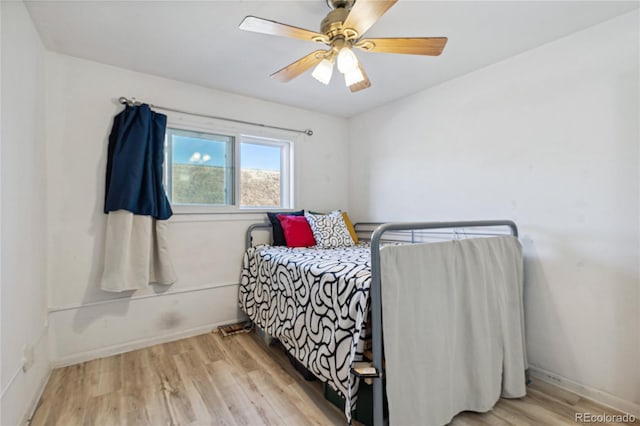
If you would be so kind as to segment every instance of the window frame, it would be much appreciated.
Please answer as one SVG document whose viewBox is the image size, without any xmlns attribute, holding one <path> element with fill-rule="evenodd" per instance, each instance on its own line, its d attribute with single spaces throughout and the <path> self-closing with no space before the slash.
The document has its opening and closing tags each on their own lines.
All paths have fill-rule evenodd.
<svg viewBox="0 0 640 426">
<path fill-rule="evenodd" d="M 173 203 L 169 197 L 174 214 L 214 214 L 237 213 L 255 213 L 271 211 L 295 211 L 295 193 L 296 189 L 294 167 L 295 161 L 294 138 L 288 135 L 258 131 L 247 126 L 246 128 L 229 127 L 209 122 L 202 123 L 185 119 L 176 120 L 169 119 L 167 123 L 167 130 L 164 141 L 164 160 L 163 183 L 168 196 L 172 177 L 172 148 L 169 136 L 169 129 L 185 132 L 210 134 L 228 137 L 232 139 L 233 163 L 231 167 L 233 184 L 232 204 L 219 205 L 207 204 L 181 204 Z M 241 190 L 241 146 L 243 142 L 255 144 L 280 147 L 289 149 L 281 149 L 280 192 L 280 206 L 240 206 Z"/>
<path fill-rule="evenodd" d="M 225 184 L 225 204 L 176 203 L 171 202 L 172 208 L 175 206 L 199 206 L 226 207 L 235 205 L 236 201 L 236 194 L 235 189 L 237 176 L 235 172 L 236 162 L 236 148 L 237 143 L 236 136 L 219 132 L 213 132 L 197 130 L 191 130 L 180 128 L 167 126 L 165 135 L 164 154 L 165 164 L 169 166 L 165 168 L 163 182 L 167 196 L 170 201 L 173 197 L 173 169 L 172 164 L 173 150 L 168 138 L 170 134 L 187 137 L 195 137 L 204 140 L 214 140 L 205 136 L 219 136 L 230 139 L 227 141 L 216 141 L 226 144 L 225 153 L 227 156 L 225 159 L 225 181 L 230 181 L 233 190 L 230 194 Z"/>
<path fill-rule="evenodd" d="M 274 210 L 293 209 L 293 198 L 294 188 L 292 152 L 293 148 L 292 141 L 241 134 L 236 144 L 237 148 L 237 153 L 236 157 L 238 160 L 237 166 L 238 170 L 238 179 L 236 179 L 236 184 L 237 204 L 240 209 L 249 211 L 264 210 Z M 280 171 L 280 206 L 271 207 L 267 206 L 240 206 L 241 182 L 240 176 L 242 169 L 240 165 L 241 157 L 240 149 L 242 143 L 275 147 L 281 148 L 280 159 L 281 168 Z M 287 150 L 282 148 L 288 147 Z M 288 207 L 283 206 L 285 203 Z M 284 201 L 288 199 L 288 203 Z"/>
</svg>

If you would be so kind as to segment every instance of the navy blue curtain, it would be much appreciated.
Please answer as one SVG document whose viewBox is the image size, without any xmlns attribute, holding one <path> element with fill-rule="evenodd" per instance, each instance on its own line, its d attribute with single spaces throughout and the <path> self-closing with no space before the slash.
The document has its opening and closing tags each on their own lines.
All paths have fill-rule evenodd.
<svg viewBox="0 0 640 426">
<path fill-rule="evenodd" d="M 148 215 L 161 220 L 171 217 L 172 211 L 163 187 L 162 174 L 164 155 L 164 142 L 167 116 L 151 110 L 147 103 L 137 106 L 127 106 L 115 118 L 109 138 L 104 213 L 124 209 L 138 215 Z"/>
</svg>

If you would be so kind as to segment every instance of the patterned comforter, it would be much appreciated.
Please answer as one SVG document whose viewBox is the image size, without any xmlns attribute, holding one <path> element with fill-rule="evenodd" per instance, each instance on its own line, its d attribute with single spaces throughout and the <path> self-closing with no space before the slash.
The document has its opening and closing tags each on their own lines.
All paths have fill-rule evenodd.
<svg viewBox="0 0 640 426">
<path fill-rule="evenodd" d="M 371 278 L 370 249 L 366 244 L 348 248 L 334 249 L 299 248 L 259 246 L 248 249 L 244 256 L 239 295 L 239 305 L 257 326 L 280 341 L 289 352 L 320 379 L 325 381 L 346 398 L 345 413 L 347 420 L 351 421 L 351 411 L 355 406 L 358 381 L 349 373 L 352 363 L 361 359 L 364 339 L 364 327 L 368 310 L 369 290 Z"/>
</svg>

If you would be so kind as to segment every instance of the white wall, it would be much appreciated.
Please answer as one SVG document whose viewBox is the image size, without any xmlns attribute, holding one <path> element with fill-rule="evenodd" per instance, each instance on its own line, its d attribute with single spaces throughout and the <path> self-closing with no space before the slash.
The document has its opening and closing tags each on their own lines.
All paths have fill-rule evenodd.
<svg viewBox="0 0 640 426">
<path fill-rule="evenodd" d="M 636 11 L 356 117 L 350 121 L 351 163 L 350 210 L 359 220 L 442 220 L 512 218 L 519 224 L 526 257 L 526 310 L 528 351 L 533 371 L 583 393 L 640 415 L 640 323 L 639 80 L 639 17 Z"/>
<path fill-rule="evenodd" d="M 173 254 L 179 280 L 163 295 L 161 286 L 125 295 L 102 292 L 98 287 L 102 269 L 105 217 L 102 212 L 106 161 L 107 139 L 114 115 L 123 108 L 115 100 L 120 96 L 134 97 L 154 104 L 192 111 L 292 128 L 312 128 L 315 134 L 311 137 L 286 134 L 294 137 L 295 169 L 297 184 L 296 207 L 321 210 L 347 206 L 347 165 L 346 150 L 348 130 L 346 120 L 117 68 L 53 53 L 47 53 L 47 141 L 48 267 L 47 271 L 52 335 L 52 358 L 56 366 L 189 334 L 205 332 L 216 325 L 236 321 L 241 314 L 237 307 L 237 289 L 244 246 L 244 232 L 249 224 L 266 220 L 265 214 L 247 214 L 204 216 L 173 216 L 170 228 L 174 238 Z"/>
<path fill-rule="evenodd" d="M 14 425 L 24 420 L 38 397 L 49 372 L 46 319 L 46 244 L 45 166 L 44 91 L 44 47 L 22 2 L 0 2 L 2 49 L 1 91 L 1 138 L 2 142 L 1 171 L 1 266 L 0 270 L 1 302 L 1 425 Z M 33 348 L 34 362 L 26 371 L 22 370 L 23 349 L 27 344 Z"/>
</svg>

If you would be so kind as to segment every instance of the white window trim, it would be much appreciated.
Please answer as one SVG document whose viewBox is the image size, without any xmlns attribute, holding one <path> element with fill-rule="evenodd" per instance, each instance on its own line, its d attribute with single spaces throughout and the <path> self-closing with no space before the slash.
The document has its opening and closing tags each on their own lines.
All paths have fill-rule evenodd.
<svg viewBox="0 0 640 426">
<path fill-rule="evenodd" d="M 238 152 L 242 143 L 246 143 L 264 145 L 278 147 L 289 147 L 281 150 L 280 191 L 280 205 L 286 204 L 290 207 L 284 207 L 284 209 L 290 209 L 295 205 L 294 194 L 294 179 L 291 177 L 295 176 L 294 171 L 294 163 L 292 159 L 294 156 L 294 148 L 292 140 L 287 140 L 255 136 L 251 135 L 241 134 L 238 140 L 237 146 Z M 276 210 L 283 209 L 282 207 L 269 208 L 263 207 L 241 207 L 242 210 Z M 240 179 L 238 179 L 237 186 L 237 194 L 240 194 Z"/>
<path fill-rule="evenodd" d="M 234 138 L 234 204 L 221 206 L 205 205 L 171 204 L 174 215 L 199 215 L 222 214 L 253 214 L 272 211 L 296 211 L 295 196 L 297 191 L 294 166 L 296 159 L 294 146 L 296 141 L 295 137 L 274 132 L 258 131 L 250 126 L 225 126 L 208 119 L 200 119 L 182 114 L 168 115 L 167 127 L 179 130 L 208 133 L 229 136 Z M 289 198 L 289 207 L 240 207 L 240 146 L 242 142 L 254 143 L 278 146 L 288 145 L 289 149 L 283 151 L 281 162 L 282 167 L 281 174 L 281 206 L 283 199 Z M 168 138 L 165 138 L 164 179 L 165 186 L 169 182 L 171 171 L 171 157 L 169 153 Z M 285 163 L 289 167 L 284 167 Z"/>
</svg>

